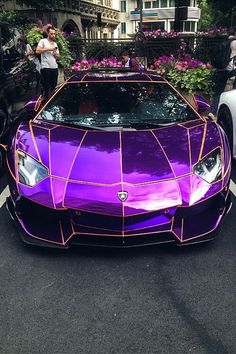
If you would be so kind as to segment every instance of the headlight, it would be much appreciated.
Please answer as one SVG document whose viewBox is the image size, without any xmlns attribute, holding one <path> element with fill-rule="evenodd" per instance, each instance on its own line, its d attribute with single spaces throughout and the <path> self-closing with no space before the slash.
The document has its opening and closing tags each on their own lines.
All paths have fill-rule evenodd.
<svg viewBox="0 0 236 354">
<path fill-rule="evenodd" d="M 34 159 L 25 153 L 21 151 L 17 151 L 18 159 L 18 166 L 19 180 L 20 182 L 29 186 L 34 186 L 46 177 L 48 176 L 48 172 L 47 168 L 46 168 Z"/>
<path fill-rule="evenodd" d="M 206 156 L 193 167 L 193 172 L 209 183 L 212 183 L 220 179 L 222 175 L 221 151 L 219 147 L 218 148 L 216 149 Z"/>
</svg>

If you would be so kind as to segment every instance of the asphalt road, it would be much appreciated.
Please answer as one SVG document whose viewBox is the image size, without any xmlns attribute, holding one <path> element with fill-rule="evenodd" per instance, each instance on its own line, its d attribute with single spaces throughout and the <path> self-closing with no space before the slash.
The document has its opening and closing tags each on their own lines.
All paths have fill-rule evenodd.
<svg viewBox="0 0 236 354">
<path fill-rule="evenodd" d="M 0 281 L 0 354 L 37 353 L 123 353 L 165 353 L 169 354 L 176 353 L 213 354 L 236 353 L 236 226 L 236 164 L 234 165 L 231 185 L 233 206 L 223 225 L 221 235 L 216 242 L 181 248 L 170 245 L 124 250 L 106 250 L 87 248 L 75 248 L 68 251 L 49 250 L 34 248 L 25 245 L 20 241 L 16 230 L 5 208 L 4 199 L 7 193 L 5 176 L 0 177 Z"/>
</svg>

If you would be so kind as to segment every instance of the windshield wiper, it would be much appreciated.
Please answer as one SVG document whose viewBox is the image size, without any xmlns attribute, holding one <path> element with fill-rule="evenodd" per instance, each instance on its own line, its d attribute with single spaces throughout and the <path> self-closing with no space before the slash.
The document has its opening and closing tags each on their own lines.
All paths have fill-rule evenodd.
<svg viewBox="0 0 236 354">
<path fill-rule="evenodd" d="M 162 127 L 169 125 L 175 124 L 177 122 L 172 121 L 166 122 L 168 121 L 163 122 L 159 121 L 161 122 L 136 122 L 138 123 L 133 122 L 126 125 L 132 128 L 148 129 Z"/>
<path fill-rule="evenodd" d="M 59 121 L 55 122 L 58 124 L 65 125 L 69 126 L 68 125 L 79 128 L 83 128 L 89 130 L 104 130 L 104 128 L 103 127 L 99 127 L 85 124 L 77 123 L 74 122 L 70 120 L 66 121 L 68 120 L 62 120 L 64 121 Z"/>
</svg>

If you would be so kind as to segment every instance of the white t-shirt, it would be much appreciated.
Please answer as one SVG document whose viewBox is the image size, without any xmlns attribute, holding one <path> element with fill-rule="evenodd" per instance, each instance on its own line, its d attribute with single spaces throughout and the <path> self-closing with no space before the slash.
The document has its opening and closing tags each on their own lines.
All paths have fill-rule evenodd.
<svg viewBox="0 0 236 354">
<path fill-rule="evenodd" d="M 58 65 L 56 60 L 54 56 L 52 51 L 47 51 L 43 53 L 41 53 L 41 67 L 42 69 L 47 68 L 54 69 L 58 68 Z M 52 44 L 47 40 L 49 39 L 45 38 L 39 41 L 38 46 L 42 48 L 51 48 L 52 46 Z M 56 42 L 54 42 L 54 46 L 56 50 L 58 55 L 59 55 L 59 51 Z"/>
<path fill-rule="evenodd" d="M 236 56 L 236 39 L 232 40 L 232 41 L 230 45 L 231 50 L 231 54 L 230 57 L 232 58 Z M 232 59 L 229 63 L 227 67 L 227 70 L 230 71 L 236 68 L 236 62 L 235 58 L 234 60 Z"/>
</svg>

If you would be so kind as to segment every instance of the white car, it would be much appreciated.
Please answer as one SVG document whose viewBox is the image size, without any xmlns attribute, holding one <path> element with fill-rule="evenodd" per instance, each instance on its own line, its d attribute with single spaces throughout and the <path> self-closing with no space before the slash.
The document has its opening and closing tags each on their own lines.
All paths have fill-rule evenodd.
<svg viewBox="0 0 236 354">
<path fill-rule="evenodd" d="M 225 131 L 228 138 L 230 148 L 232 153 L 232 157 L 236 159 L 236 89 L 230 91 L 228 91 L 221 94 L 218 108 L 217 121 Z"/>
</svg>

